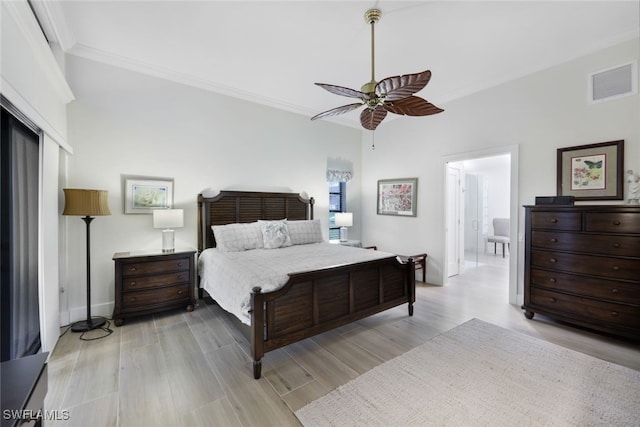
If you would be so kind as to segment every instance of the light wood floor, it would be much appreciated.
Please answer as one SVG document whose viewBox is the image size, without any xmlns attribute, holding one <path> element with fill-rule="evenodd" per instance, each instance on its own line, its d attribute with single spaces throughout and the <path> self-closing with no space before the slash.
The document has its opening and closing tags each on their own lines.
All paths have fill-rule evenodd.
<svg viewBox="0 0 640 427">
<path fill-rule="evenodd" d="M 616 363 L 640 370 L 640 345 L 578 329 L 537 315 L 533 320 L 526 320 L 519 308 L 508 304 L 507 271 L 501 257 L 488 258 L 493 261 L 450 280 L 449 286 L 439 287 L 418 283 L 414 317 L 408 317 L 406 306 L 396 308 L 364 320 L 267 354 L 263 362 L 263 377 L 257 381 L 253 379 L 247 341 L 219 307 L 200 301 L 196 310 L 190 313 L 181 310 L 130 320 L 122 327 L 111 326 L 115 333 L 106 338 L 90 341 L 79 341 L 79 334 L 68 332 L 61 337 L 49 361 L 49 390 L 45 405 L 46 410 L 69 410 L 69 421 L 50 422 L 45 425 L 100 426 L 278 426 L 299 425 L 293 411 L 383 362 L 401 354 L 433 337 L 474 317 Z M 91 331 L 96 336 L 102 331 Z"/>
</svg>

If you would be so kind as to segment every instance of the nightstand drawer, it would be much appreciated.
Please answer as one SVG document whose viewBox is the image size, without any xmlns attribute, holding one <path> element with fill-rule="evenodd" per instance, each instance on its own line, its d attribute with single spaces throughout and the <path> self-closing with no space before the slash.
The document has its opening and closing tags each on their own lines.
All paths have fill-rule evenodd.
<svg viewBox="0 0 640 427">
<path fill-rule="evenodd" d="M 123 310 L 150 306 L 156 304 L 164 304 L 175 301 L 184 300 L 188 300 L 190 297 L 189 283 L 180 285 L 163 288 L 133 292 L 128 292 L 123 295 Z"/>
<path fill-rule="evenodd" d="M 177 271 L 185 271 L 189 269 L 190 265 L 190 258 L 180 258 L 182 259 L 167 260 L 124 264 L 122 273 L 123 277 L 135 276 L 152 274 L 156 274 Z"/>
<path fill-rule="evenodd" d="M 190 275 L 188 271 L 181 272 L 155 275 L 151 276 L 127 277 L 123 279 L 123 291 L 133 291 L 142 289 L 155 288 L 161 286 L 167 286 L 191 282 L 190 281 Z"/>
<path fill-rule="evenodd" d="M 637 214 L 629 213 L 586 213 L 586 226 L 585 231 L 602 232 L 619 233 L 640 234 L 640 222 Z"/>
</svg>

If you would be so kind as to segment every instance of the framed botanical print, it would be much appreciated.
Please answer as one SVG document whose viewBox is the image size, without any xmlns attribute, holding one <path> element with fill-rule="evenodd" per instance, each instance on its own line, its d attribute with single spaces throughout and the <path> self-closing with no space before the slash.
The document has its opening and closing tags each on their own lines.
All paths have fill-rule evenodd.
<svg viewBox="0 0 640 427">
<path fill-rule="evenodd" d="M 377 213 L 381 215 L 412 216 L 415 217 L 417 214 L 417 190 L 418 178 L 403 178 L 401 179 L 387 179 L 378 181 L 377 209 Z"/>
<path fill-rule="evenodd" d="M 615 141 L 557 149 L 557 196 L 574 196 L 576 200 L 623 200 L 623 178 L 624 140 Z"/>
</svg>

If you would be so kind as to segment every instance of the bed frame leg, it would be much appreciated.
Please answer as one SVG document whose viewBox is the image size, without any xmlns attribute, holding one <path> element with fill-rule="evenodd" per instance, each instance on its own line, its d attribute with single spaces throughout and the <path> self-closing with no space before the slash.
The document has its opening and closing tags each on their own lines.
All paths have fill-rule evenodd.
<svg viewBox="0 0 640 427">
<path fill-rule="evenodd" d="M 254 379 L 260 379 L 261 375 L 262 364 L 261 360 L 254 360 L 253 363 L 253 371 Z"/>
</svg>

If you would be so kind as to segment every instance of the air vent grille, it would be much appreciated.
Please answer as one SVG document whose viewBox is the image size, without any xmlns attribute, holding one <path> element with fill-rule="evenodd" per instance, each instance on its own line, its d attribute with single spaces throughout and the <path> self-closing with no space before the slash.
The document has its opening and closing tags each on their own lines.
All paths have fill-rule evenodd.
<svg viewBox="0 0 640 427">
<path fill-rule="evenodd" d="M 593 103 L 608 100 L 620 98 L 626 96 L 637 94 L 637 62 L 633 62 L 591 74 L 589 80 L 589 102 Z"/>
</svg>

